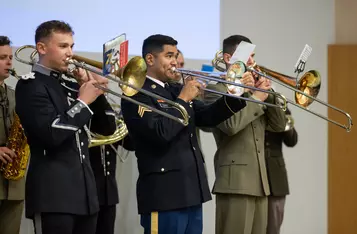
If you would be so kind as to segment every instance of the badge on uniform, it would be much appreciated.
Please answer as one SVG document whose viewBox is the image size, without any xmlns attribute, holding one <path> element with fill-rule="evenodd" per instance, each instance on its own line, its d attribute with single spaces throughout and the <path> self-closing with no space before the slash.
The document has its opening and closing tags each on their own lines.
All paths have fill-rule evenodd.
<svg viewBox="0 0 357 234">
<path fill-rule="evenodd" d="M 31 79 L 35 79 L 35 73 L 31 72 L 28 74 L 23 75 L 19 76 L 22 78 L 20 79 L 26 80 Z"/>
<path fill-rule="evenodd" d="M 152 112 L 153 111 L 143 106 L 139 105 L 138 109 L 138 113 L 140 117 L 144 117 L 143 116 L 146 111 L 148 112 Z"/>
<path fill-rule="evenodd" d="M 161 108 L 172 108 L 172 106 L 163 100 L 159 100 L 161 99 L 157 100 L 157 101 L 159 104 Z"/>
</svg>

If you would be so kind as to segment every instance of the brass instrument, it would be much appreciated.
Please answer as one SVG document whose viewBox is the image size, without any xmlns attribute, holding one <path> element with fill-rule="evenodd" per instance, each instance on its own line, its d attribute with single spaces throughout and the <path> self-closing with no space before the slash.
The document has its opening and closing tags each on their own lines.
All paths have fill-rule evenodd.
<svg viewBox="0 0 357 234">
<path fill-rule="evenodd" d="M 299 108 L 315 115 L 344 129 L 348 132 L 350 132 L 352 127 L 352 119 L 349 113 L 346 112 L 323 101 L 316 98 L 319 92 L 321 85 L 321 78 L 319 72 L 315 70 L 311 70 L 307 72 L 297 81 L 297 79 L 277 72 L 269 69 L 263 66 L 255 64 L 251 66 L 247 66 L 242 62 L 236 62 L 235 65 L 240 67 L 242 74 L 247 71 L 252 72 L 269 79 L 295 92 L 295 102 L 294 102 L 287 98 L 287 102 Z M 328 118 L 322 115 L 310 110 L 307 107 L 314 101 L 316 101 L 343 114 L 347 117 L 348 124 L 344 125 Z M 223 71 L 226 69 L 224 67 L 225 63 L 223 57 L 223 51 L 221 50 L 216 53 L 215 57 L 212 61 L 212 65 L 219 71 Z"/>
<path fill-rule="evenodd" d="M 25 176 L 27 166 L 30 155 L 30 151 L 29 146 L 27 142 L 27 138 L 25 134 L 19 119 L 18 115 L 14 112 L 13 122 L 10 128 L 9 135 L 7 140 L 6 147 L 12 150 L 18 156 L 12 160 L 14 161 L 6 163 L 8 164 L 1 163 L 0 167 L 0 171 L 3 175 L 5 179 L 12 180 L 19 180 Z M 10 74 L 17 78 L 19 78 L 16 73 L 14 69 L 10 69 Z"/>
<path fill-rule="evenodd" d="M 247 88 L 251 90 L 256 90 L 267 93 L 275 95 L 278 99 L 278 104 L 274 104 L 261 101 L 249 98 L 228 93 L 225 93 L 218 91 L 210 89 L 204 88 L 202 90 L 220 95 L 227 96 L 240 99 L 247 101 L 261 104 L 267 106 L 275 107 L 276 108 L 280 108 L 285 111 L 287 103 L 286 98 L 282 94 L 269 90 L 265 90 L 254 87 L 247 86 L 236 82 L 241 76 L 241 69 L 240 64 L 232 64 L 229 69 L 225 72 L 205 72 L 194 70 L 185 69 L 179 68 L 173 68 L 172 70 L 177 73 L 180 73 L 188 77 L 190 76 L 197 77 L 202 80 L 213 81 L 226 84 L 227 85 L 236 86 L 242 88 Z"/>
<path fill-rule="evenodd" d="M 112 74 L 105 76 L 108 79 L 117 83 L 124 94 L 120 94 L 110 89 L 95 83 L 96 87 L 108 93 L 134 103 L 180 123 L 187 127 L 189 119 L 188 113 L 182 105 L 143 89 L 142 88 L 146 78 L 146 64 L 143 58 L 136 56 L 129 60 L 129 62 L 122 68 Z M 136 94 L 138 91 L 153 98 L 162 100 L 176 108 L 181 114 L 182 118 L 177 117 L 135 100 L 129 97 Z M 78 67 L 97 74 L 103 76 L 101 72 L 91 67 L 93 67 L 101 69 L 104 65 L 100 62 L 76 55 L 67 59 L 68 64 Z M 20 62 L 30 65 L 35 64 L 34 58 L 37 53 L 35 46 L 31 45 L 26 45 L 19 48 L 15 51 L 15 59 Z M 23 50 L 29 48 L 34 50 L 30 56 L 30 61 L 24 60 L 19 57 L 19 53 Z M 67 76 L 72 77 L 69 71 Z"/>
<path fill-rule="evenodd" d="M 139 56 L 135 56 L 122 68 L 114 74 L 107 75 L 106 78 L 113 81 L 117 83 L 121 89 L 124 95 L 118 93 L 112 90 L 97 84 L 95 84 L 96 87 L 104 91 L 113 95 L 134 103 L 173 120 L 182 124 L 187 127 L 189 119 L 187 110 L 180 104 L 151 92 L 148 91 L 142 88 L 146 78 L 146 64 L 143 58 Z M 150 106 L 144 103 L 135 100 L 129 97 L 134 95 L 139 92 L 159 100 L 162 100 L 175 108 L 179 111 L 183 118 L 182 119 Z M 77 67 L 79 67 L 102 76 L 102 73 L 88 66 L 89 65 L 94 67 L 103 66 L 100 62 L 86 58 L 76 55 L 75 55 L 67 59 L 68 64 L 71 64 Z"/>
</svg>

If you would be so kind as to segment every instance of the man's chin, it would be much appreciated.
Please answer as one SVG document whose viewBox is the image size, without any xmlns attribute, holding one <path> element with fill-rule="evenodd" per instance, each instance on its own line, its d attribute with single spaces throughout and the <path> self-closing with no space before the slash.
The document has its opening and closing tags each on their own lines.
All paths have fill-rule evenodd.
<svg viewBox="0 0 357 234">
<path fill-rule="evenodd" d="M 68 65 L 64 65 L 66 66 L 63 66 L 58 69 L 60 73 L 61 72 L 64 73 L 68 71 Z"/>
<path fill-rule="evenodd" d="M 177 76 L 174 74 L 169 73 L 168 75 L 167 73 L 167 79 L 171 81 L 173 81 L 177 80 Z"/>
<path fill-rule="evenodd" d="M 4 73 L 6 74 L 1 74 L 0 77 L 0 82 L 8 78 L 9 78 L 10 74 L 8 73 Z"/>
</svg>

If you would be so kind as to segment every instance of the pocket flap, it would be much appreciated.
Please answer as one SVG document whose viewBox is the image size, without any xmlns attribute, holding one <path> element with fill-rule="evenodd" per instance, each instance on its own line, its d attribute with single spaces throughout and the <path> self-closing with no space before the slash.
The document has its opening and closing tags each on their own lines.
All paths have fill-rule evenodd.
<svg viewBox="0 0 357 234">
<path fill-rule="evenodd" d="M 220 166 L 238 165 L 247 165 L 248 163 L 248 159 L 245 157 L 229 157 L 231 158 L 227 158 L 221 161 L 219 165 Z"/>
</svg>

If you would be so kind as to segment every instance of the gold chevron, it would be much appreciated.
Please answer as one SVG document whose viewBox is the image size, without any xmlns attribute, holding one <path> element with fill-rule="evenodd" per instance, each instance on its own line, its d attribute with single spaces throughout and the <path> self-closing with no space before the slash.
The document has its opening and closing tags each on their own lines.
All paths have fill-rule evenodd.
<svg viewBox="0 0 357 234">
<path fill-rule="evenodd" d="M 145 107 L 141 106 L 139 106 L 138 109 L 138 113 L 140 117 L 144 117 L 143 116 L 146 111 L 148 112 L 152 112 L 153 111 Z"/>
</svg>

